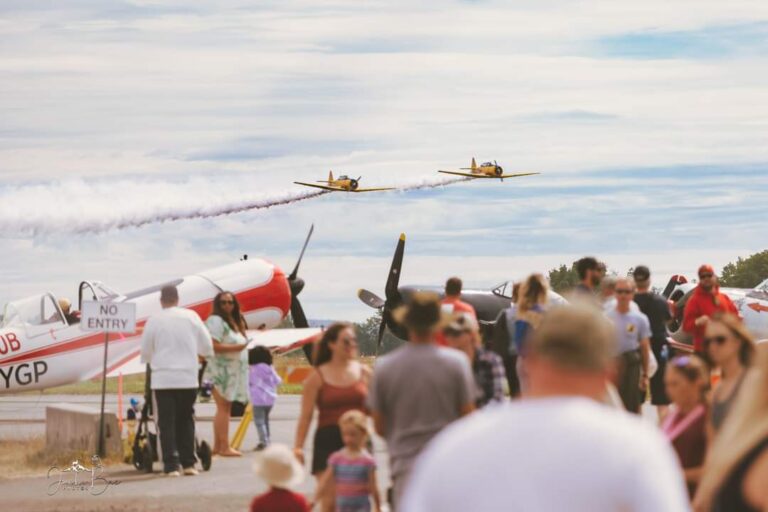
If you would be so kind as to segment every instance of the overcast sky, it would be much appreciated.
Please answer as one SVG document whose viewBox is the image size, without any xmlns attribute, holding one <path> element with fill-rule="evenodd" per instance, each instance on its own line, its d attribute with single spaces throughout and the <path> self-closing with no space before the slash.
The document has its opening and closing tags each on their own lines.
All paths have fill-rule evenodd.
<svg viewBox="0 0 768 512">
<path fill-rule="evenodd" d="M 361 320 L 371 312 L 354 297 L 360 286 L 381 293 L 398 234 L 408 234 L 402 283 L 438 284 L 455 273 L 469 285 L 486 287 L 595 253 L 619 273 L 639 263 L 649 264 L 660 287 L 672 272 L 691 274 L 702 261 L 718 266 L 766 248 L 768 205 L 768 4 L 762 0 L 748 1 L 421 2 L 263 1 L 249 7 L 238 1 L 17 1 L 0 2 L 0 244 L 1 302 L 49 290 L 73 297 L 81 279 L 101 280 L 123 292 L 237 260 L 242 253 L 269 258 L 290 272 L 311 223 L 317 226 L 301 272 L 308 284 L 301 297 L 309 317 Z M 327 195 L 283 206 L 216 217 L 116 228 L 164 218 L 225 211 L 292 197 L 304 191 L 291 182 L 324 179 L 329 170 L 363 177 L 362 186 L 402 186 L 439 181 L 435 171 L 468 166 L 471 158 L 496 161 L 508 171 L 542 171 L 541 175 L 497 182 L 460 183 L 434 189 L 353 196 Z"/>
</svg>

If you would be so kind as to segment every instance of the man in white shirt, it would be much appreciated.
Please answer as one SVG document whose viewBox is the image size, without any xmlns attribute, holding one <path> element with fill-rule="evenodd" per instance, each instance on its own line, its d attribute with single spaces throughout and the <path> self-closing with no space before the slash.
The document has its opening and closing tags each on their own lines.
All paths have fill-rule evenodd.
<svg viewBox="0 0 768 512">
<path fill-rule="evenodd" d="M 151 385 L 157 405 L 158 420 L 165 475 L 180 476 L 179 465 L 186 475 L 196 475 L 194 447 L 195 431 L 193 410 L 198 388 L 198 356 L 207 357 L 214 355 L 210 334 L 196 312 L 178 307 L 179 298 L 176 286 L 166 286 L 161 289 L 160 300 L 163 311 L 148 319 L 143 332 L 141 352 L 141 362 L 151 365 Z"/>
<path fill-rule="evenodd" d="M 547 312 L 541 325 L 529 342 L 526 361 L 530 385 L 528 398 L 506 405 L 485 409 L 453 424 L 435 438 L 416 462 L 399 512 L 506 511 L 546 512 L 553 511 L 585 512 L 604 511 L 641 512 L 677 512 L 690 510 L 683 478 L 673 451 L 658 430 L 634 416 L 597 403 L 605 391 L 605 383 L 614 361 L 615 337 L 606 319 L 591 307 L 554 307 Z"/>
</svg>

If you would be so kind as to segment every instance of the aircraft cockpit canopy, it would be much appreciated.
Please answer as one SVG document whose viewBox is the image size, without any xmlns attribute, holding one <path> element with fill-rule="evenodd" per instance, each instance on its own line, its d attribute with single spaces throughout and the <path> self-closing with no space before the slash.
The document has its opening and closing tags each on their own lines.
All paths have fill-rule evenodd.
<svg viewBox="0 0 768 512">
<path fill-rule="evenodd" d="M 80 286 L 83 300 L 111 300 L 120 297 L 121 295 L 100 281 L 84 281 Z"/>
<path fill-rule="evenodd" d="M 483 167 L 495 167 L 495 164 L 491 162 L 485 162 L 480 166 Z"/>
<path fill-rule="evenodd" d="M 349 177 L 346 175 L 342 175 L 337 179 L 342 180 L 349 180 Z"/>
<path fill-rule="evenodd" d="M 768 278 L 755 287 L 748 295 L 749 297 L 756 298 L 764 300 L 768 300 Z"/>
<path fill-rule="evenodd" d="M 56 299 L 52 293 L 46 293 L 10 302 L 5 306 L 1 328 L 12 327 L 49 326 L 53 328 L 61 327 L 66 325 L 62 311 L 60 309 Z"/>
<path fill-rule="evenodd" d="M 495 295 L 506 298 L 511 300 L 513 296 L 514 281 L 510 280 L 499 285 L 491 291 L 495 294 Z"/>
</svg>

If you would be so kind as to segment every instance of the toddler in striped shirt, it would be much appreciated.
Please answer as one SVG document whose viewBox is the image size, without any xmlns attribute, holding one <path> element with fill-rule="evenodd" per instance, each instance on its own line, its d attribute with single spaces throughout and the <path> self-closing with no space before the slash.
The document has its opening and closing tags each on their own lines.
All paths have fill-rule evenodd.
<svg viewBox="0 0 768 512">
<path fill-rule="evenodd" d="M 351 410 L 342 415 L 339 421 L 344 448 L 332 454 L 328 460 L 328 466 L 319 483 L 315 501 L 320 502 L 322 496 L 334 487 L 336 496 L 336 512 L 380 512 L 380 499 L 377 487 L 376 476 L 376 461 L 366 447 L 366 443 L 370 437 L 366 415 L 356 410 Z M 370 505 L 373 500 L 373 509 Z"/>
</svg>

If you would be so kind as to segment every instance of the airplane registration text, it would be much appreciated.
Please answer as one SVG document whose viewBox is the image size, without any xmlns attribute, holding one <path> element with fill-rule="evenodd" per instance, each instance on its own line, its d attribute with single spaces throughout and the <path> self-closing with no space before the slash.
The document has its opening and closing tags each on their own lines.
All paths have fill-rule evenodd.
<svg viewBox="0 0 768 512">
<path fill-rule="evenodd" d="M 0 367 L 0 381 L 4 383 L 5 389 L 9 389 L 13 381 L 20 386 L 25 386 L 34 383 L 38 383 L 41 376 L 47 372 L 48 368 L 46 361 L 36 361 L 32 364 L 24 363 L 14 366 Z"/>
</svg>

